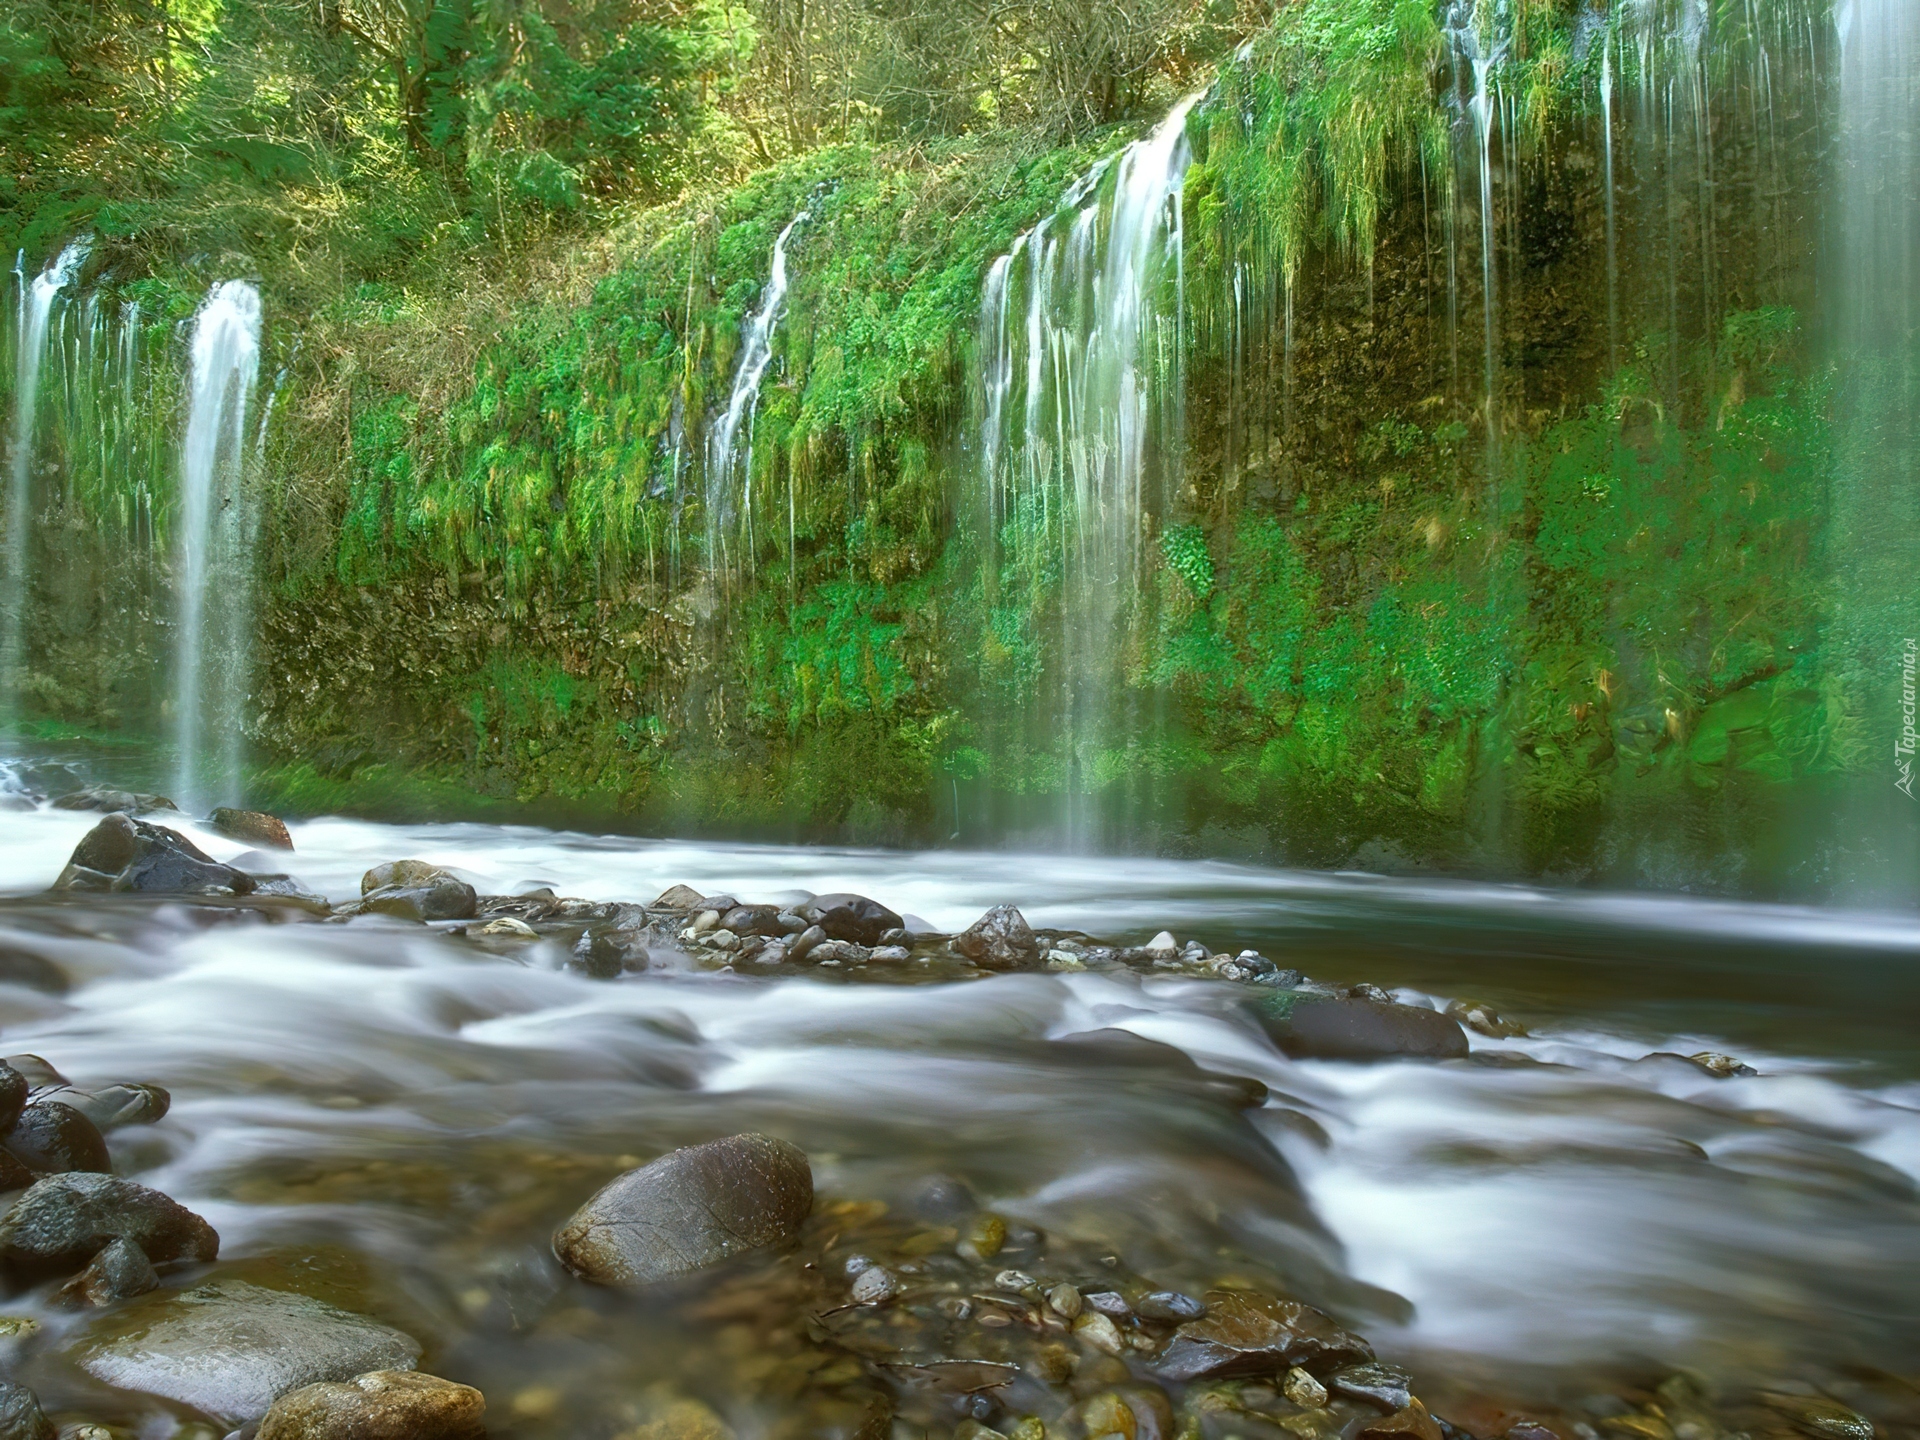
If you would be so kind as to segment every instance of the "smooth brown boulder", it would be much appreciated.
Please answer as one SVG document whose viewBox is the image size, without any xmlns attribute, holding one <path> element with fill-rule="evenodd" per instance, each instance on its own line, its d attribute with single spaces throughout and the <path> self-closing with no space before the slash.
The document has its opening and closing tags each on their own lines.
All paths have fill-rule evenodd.
<svg viewBox="0 0 1920 1440">
<path fill-rule="evenodd" d="M 747 1251 L 794 1238 L 811 1210 L 813 1198 L 812 1176 L 806 1154 L 790 1143 L 763 1135 L 747 1133 L 677 1150 L 608 1183 L 557 1232 L 552 1245 L 558 1258 L 580 1278 L 607 1285 L 645 1285 L 693 1272 Z"/>
<path fill-rule="evenodd" d="M 270 814 L 219 806 L 211 812 L 210 825 L 216 832 L 247 844 L 290 851 L 294 848 L 288 831 L 283 821 Z"/>
<path fill-rule="evenodd" d="M 30 1278 L 49 1273 L 66 1273 L 85 1265 L 117 1238 L 129 1240 L 157 1265 L 185 1261 L 206 1262 L 218 1257 L 219 1236 L 206 1221 L 157 1190 L 108 1174 L 78 1173 L 49 1177 L 32 1185 L 0 1222 L 0 1269 L 13 1276 Z"/>
<path fill-rule="evenodd" d="M 1255 1375 L 1281 1375 L 1296 1364 L 1311 1370 L 1354 1364 L 1374 1359 L 1370 1345 L 1312 1306 L 1251 1291 L 1210 1291 L 1206 1296 L 1207 1315 L 1180 1326 L 1154 1369 L 1161 1377 L 1181 1382 Z"/>
<path fill-rule="evenodd" d="M 902 925 L 901 917 L 886 907 L 864 896 L 843 892 L 819 895 L 797 907 L 796 913 L 810 924 L 819 926 L 829 938 L 869 946 L 879 943 L 881 935 Z"/>
<path fill-rule="evenodd" d="M 275 1401 L 260 1423 L 255 1440 L 467 1440 L 484 1434 L 485 1400 L 480 1390 L 436 1377 L 405 1370 L 381 1370 L 360 1375 L 349 1381 L 315 1383 L 284 1395 Z"/>
<path fill-rule="evenodd" d="M 113 1166 L 103 1137 L 92 1121 L 77 1108 L 56 1100 L 41 1100 L 26 1105 L 3 1142 L 5 1150 L 35 1174 L 62 1174 L 70 1172 L 109 1172 Z"/>
<path fill-rule="evenodd" d="M 1256 1008 L 1262 1026 L 1283 1052 L 1292 1058 L 1367 1061 L 1390 1059 L 1458 1059 L 1470 1053 L 1464 1032 L 1455 1020 L 1430 1009 L 1368 998 L 1330 996 L 1300 991 L 1283 991 L 1261 1000 Z"/>
</svg>

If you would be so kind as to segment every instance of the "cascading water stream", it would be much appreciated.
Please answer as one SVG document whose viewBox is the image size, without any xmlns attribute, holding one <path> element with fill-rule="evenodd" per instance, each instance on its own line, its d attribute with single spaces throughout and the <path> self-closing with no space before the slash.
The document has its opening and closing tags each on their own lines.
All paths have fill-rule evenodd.
<svg viewBox="0 0 1920 1440">
<path fill-rule="evenodd" d="M 1839 174 L 1841 226 L 1837 251 L 1839 398 L 1834 546 L 1836 601 L 1844 649 L 1839 663 L 1864 723 L 1863 744 L 1884 757 L 1879 783 L 1851 817 L 1860 848 L 1853 887 L 1859 895 L 1910 895 L 1920 851 L 1920 728 L 1915 693 L 1920 684 L 1920 373 L 1920 60 L 1920 13 L 1910 0 L 1848 0 L 1838 14 L 1841 43 Z"/>
<path fill-rule="evenodd" d="M 239 799 L 242 716 L 250 669 L 250 510 L 244 493 L 249 407 L 257 377 L 260 354 L 261 302 L 256 288 L 245 281 L 216 284 L 195 320 L 192 342 L 188 421 L 181 448 L 174 712 L 177 800 L 188 808 Z"/>
<path fill-rule="evenodd" d="M 1142 594 L 1147 532 L 1175 489 L 1183 441 L 1182 187 L 1190 156 L 1184 128 L 1197 94 L 1178 105 L 1151 135 L 1089 173 L 989 271 L 982 306 L 979 447 L 987 500 L 983 544 L 993 605 L 1032 605 L 1040 590 L 1053 588 L 1059 616 L 1048 655 L 1055 692 L 1040 721 L 1039 747 L 1062 752 L 1066 808 L 1059 825 L 1071 844 L 1093 840 L 1091 803 L 1121 708 L 1120 658 Z M 999 595 L 1008 571 L 1029 577 L 1026 596 Z"/>
<path fill-rule="evenodd" d="M 6 519 L 5 571 L 0 586 L 0 716 L 10 723 L 19 720 L 21 671 L 25 660 L 27 588 L 32 507 L 32 471 L 40 382 L 49 325 L 56 300 L 75 277 L 91 246 L 90 237 L 72 242 L 29 283 L 20 264 L 15 267 L 21 290 L 15 377 L 15 418 Z"/>
<path fill-rule="evenodd" d="M 803 210 L 780 232 L 773 249 L 769 280 L 758 309 L 750 315 L 743 330 L 742 350 L 726 409 L 707 442 L 706 511 L 708 566 L 722 572 L 728 569 L 728 549 L 736 521 L 744 531 L 745 552 L 751 557 L 753 549 L 752 478 L 752 439 L 761 383 L 772 361 L 772 342 L 784 310 L 789 285 L 788 246 L 795 229 L 811 217 Z"/>
</svg>

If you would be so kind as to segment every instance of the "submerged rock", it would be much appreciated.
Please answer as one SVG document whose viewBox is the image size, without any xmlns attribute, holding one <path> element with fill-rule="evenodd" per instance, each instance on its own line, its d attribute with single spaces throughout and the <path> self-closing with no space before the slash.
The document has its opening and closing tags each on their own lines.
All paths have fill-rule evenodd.
<svg viewBox="0 0 1920 1440">
<path fill-rule="evenodd" d="M 421 1350 L 417 1342 L 398 1330 L 305 1296 L 234 1281 L 224 1281 L 177 1293 L 158 1293 L 102 1319 L 73 1352 L 82 1368 L 104 1383 L 173 1400 L 235 1425 L 263 1416 L 278 1397 L 320 1381 L 347 1380 L 371 1371 L 411 1369 Z"/>
<path fill-rule="evenodd" d="M 87 1118 L 103 1134 L 126 1126 L 156 1123 L 169 1112 L 171 1098 L 169 1092 L 160 1086 L 137 1082 L 121 1082 L 90 1092 L 66 1089 L 43 1097 L 69 1106 Z"/>
<path fill-rule="evenodd" d="M 484 1434 L 485 1399 L 478 1389 L 408 1370 L 377 1370 L 343 1382 L 324 1382 L 301 1387 L 277 1398 L 260 1423 L 255 1440 L 467 1440 Z"/>
<path fill-rule="evenodd" d="M 112 1166 L 104 1139 L 96 1125 L 77 1109 L 57 1100 L 39 1100 L 26 1105 L 1 1144 L 32 1173 L 53 1175 L 71 1172 L 108 1172 Z"/>
<path fill-rule="evenodd" d="M 282 820 L 270 814 L 220 806 L 211 812 L 210 827 L 218 833 L 247 844 L 289 851 L 294 849 L 287 827 Z"/>
<path fill-rule="evenodd" d="M 763 1135 L 745 1134 L 680 1149 L 621 1176 L 602 1189 L 554 1235 L 556 1256 L 580 1278 L 608 1285 L 644 1285 L 695 1271 L 746 1251 L 785 1241 L 795 1236 L 812 1208 L 813 1184 L 807 1156 L 794 1145 Z"/>
<path fill-rule="evenodd" d="M 1282 1375 L 1295 1366 L 1314 1368 L 1350 1365 L 1373 1360 L 1373 1352 L 1366 1341 L 1342 1328 L 1328 1316 L 1310 1306 L 1249 1291 L 1212 1291 L 1205 1298 L 1207 1316 L 1181 1325 L 1154 1370 L 1164 1378 L 1179 1381 L 1258 1375 Z"/>
<path fill-rule="evenodd" d="M 1525 1027 L 1503 1018 L 1490 1007 L 1475 1001 L 1455 1000 L 1447 1005 L 1445 1013 L 1476 1033 L 1492 1038 L 1515 1038 L 1527 1035 Z"/>
<path fill-rule="evenodd" d="M 950 942 L 953 949 L 976 965 L 991 970 L 1013 970 L 1030 967 L 1040 959 L 1040 946 L 1037 938 L 1018 909 L 1010 905 L 1000 905 L 989 910 L 967 930 Z"/>
<path fill-rule="evenodd" d="M 148 1259 L 158 1264 L 186 1261 L 205 1262 L 217 1258 L 219 1237 L 206 1221 L 157 1190 L 112 1175 L 79 1173 L 51 1177 L 35 1183 L 0 1222 L 0 1267 L 18 1278 L 69 1272 L 85 1264 L 115 1240 L 124 1239 L 138 1246 Z"/>
<path fill-rule="evenodd" d="M 70 1304 L 102 1306 L 150 1292 L 159 1286 L 159 1278 L 148 1256 L 137 1244 L 127 1238 L 116 1238 L 100 1250 L 80 1273 L 61 1288 L 60 1298 Z"/>
<path fill-rule="evenodd" d="M 885 933 L 902 925 L 901 917 L 877 902 L 862 896 L 846 893 L 819 895 L 797 908 L 800 918 L 823 930 L 827 938 L 870 946 L 877 944 Z"/>
<path fill-rule="evenodd" d="M 594 978 L 611 979 L 627 971 L 645 970 L 650 962 L 645 931 L 637 928 L 619 929 L 583 932 L 572 949 L 569 966 Z"/>
<path fill-rule="evenodd" d="M 26 1387 L 10 1381 L 0 1380 L 0 1440 L 56 1440 L 56 1428 L 42 1411 L 34 1392 Z"/>
<path fill-rule="evenodd" d="M 1875 1429 L 1871 1421 L 1849 1408 L 1822 1396 L 1769 1393 L 1762 1393 L 1761 1399 L 1769 1407 L 1789 1420 L 1795 1428 L 1817 1440 L 1873 1440 Z"/>
<path fill-rule="evenodd" d="M 1430 1009 L 1364 998 L 1328 996 L 1311 992 L 1283 991 L 1259 1002 L 1255 1009 L 1263 1027 L 1283 1052 L 1294 1058 L 1353 1060 L 1463 1058 L 1469 1053 L 1466 1038 L 1457 1021 Z"/>
</svg>

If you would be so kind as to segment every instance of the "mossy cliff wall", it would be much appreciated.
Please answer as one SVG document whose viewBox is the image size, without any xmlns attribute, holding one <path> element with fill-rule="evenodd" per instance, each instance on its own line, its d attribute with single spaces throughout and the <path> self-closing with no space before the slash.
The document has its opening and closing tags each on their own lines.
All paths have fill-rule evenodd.
<svg viewBox="0 0 1920 1440">
<path fill-rule="evenodd" d="M 1496 110 L 1477 111 L 1459 40 L 1419 7 L 1302 5 L 1245 56 L 1195 113 L 1185 195 L 1185 447 L 1179 489 L 1142 518 L 1156 563 L 1114 649 L 1136 702 L 1083 785 L 1106 805 L 1102 844 L 1752 888 L 1809 884 L 1821 809 L 1861 769 L 1861 705 L 1821 648 L 1829 616 L 1830 394 L 1815 281 L 1826 181 L 1818 26 L 1760 108 L 1742 32 L 1673 72 L 1714 81 L 1678 102 L 1643 49 L 1638 92 L 1617 76 L 1611 144 L 1600 116 L 1601 66 L 1627 62 L 1551 5 L 1508 45 Z M 653 209 L 558 264 L 525 299 L 429 298 L 367 286 L 269 336 L 286 369 L 260 459 L 262 596 L 257 695 L 260 798 L 285 804 L 468 808 L 498 800 L 570 807 L 644 826 L 910 843 L 1042 836 L 1063 783 L 1058 751 L 995 724 L 1058 659 L 1045 576 L 1012 622 L 988 603 L 970 508 L 981 276 L 1123 133 L 1049 151 L 971 139 L 908 152 L 831 148 L 779 166 L 718 200 Z M 788 312 L 756 416 L 744 504 L 757 518 L 750 548 L 710 571 L 701 441 L 724 395 L 776 234 L 800 211 Z M 41 630 L 42 710 L 77 723 L 143 723 L 137 676 L 156 662 L 161 617 L 128 600 L 102 647 Z M 98 562 L 130 597 L 160 553 Z M 1483 206 L 1476 115 L 1491 115 Z"/>
</svg>

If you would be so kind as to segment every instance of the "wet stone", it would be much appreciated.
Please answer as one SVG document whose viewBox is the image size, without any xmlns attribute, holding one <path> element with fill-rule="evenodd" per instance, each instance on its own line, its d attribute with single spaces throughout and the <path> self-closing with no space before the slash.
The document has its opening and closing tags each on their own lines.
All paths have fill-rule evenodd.
<svg viewBox="0 0 1920 1440">
<path fill-rule="evenodd" d="M 811 925 L 820 927 L 828 938 L 868 946 L 878 944 L 886 931 L 902 927 L 901 917 L 883 905 L 866 897 L 848 893 L 819 895 L 797 908 L 797 913 Z"/>
<path fill-rule="evenodd" d="M 0 1440 L 55 1440 L 56 1429 L 42 1411 L 34 1392 L 26 1387 L 10 1381 L 0 1380 Z"/>
<path fill-rule="evenodd" d="M 569 967 L 580 970 L 593 978 L 610 979 L 628 971 L 645 970 L 649 963 L 645 931 L 637 928 L 615 929 L 583 932 L 572 948 Z"/>
<path fill-rule="evenodd" d="M 472 887 L 452 876 L 442 873 L 436 878 L 415 884 L 397 883 L 381 886 L 365 893 L 356 910 L 422 923 L 473 918 L 477 910 L 477 896 Z"/>
<path fill-rule="evenodd" d="M 1361 1061 L 1389 1059 L 1463 1059 L 1469 1050 L 1458 1022 L 1433 1010 L 1363 998 L 1340 998 L 1299 991 L 1281 991 L 1260 1002 L 1254 1009 L 1263 1027 L 1281 1050 L 1292 1058 Z"/>
<path fill-rule="evenodd" d="M 1157 1291 L 1141 1297 L 1134 1307 L 1137 1314 L 1146 1319 L 1167 1322 L 1182 1322 L 1202 1318 L 1206 1313 L 1206 1306 L 1200 1301 L 1182 1293 L 1170 1291 Z"/>
<path fill-rule="evenodd" d="M 1040 944 L 1021 912 L 1010 904 L 992 908 L 964 932 L 950 942 L 954 951 L 981 968 L 1002 971 L 1026 968 L 1038 963 L 1041 953 Z"/>
<path fill-rule="evenodd" d="M 150 1260 L 137 1244 L 125 1238 L 115 1238 L 100 1250 L 82 1271 L 59 1291 L 62 1302 L 75 1305 L 102 1306 L 144 1294 L 158 1287 L 159 1279 Z"/>
<path fill-rule="evenodd" d="M 1086 1306 L 1091 1309 L 1118 1319 L 1130 1318 L 1134 1314 L 1134 1310 L 1125 1297 L 1114 1291 L 1097 1291 L 1084 1293 L 1083 1298 Z"/>
<path fill-rule="evenodd" d="M 805 1154 L 790 1143 L 750 1133 L 681 1149 L 623 1175 L 602 1189 L 554 1235 L 554 1253 L 580 1278 L 608 1285 L 643 1285 L 689 1273 L 750 1250 L 792 1239 L 813 1207 L 812 1174 Z"/>
<path fill-rule="evenodd" d="M 162 796 L 129 791 L 103 786 L 92 786 L 56 798 L 51 802 L 53 808 L 65 810 L 143 813 L 159 810 L 177 812 L 177 807 L 172 800 Z"/>
<path fill-rule="evenodd" d="M 899 1294 L 901 1286 L 898 1277 L 884 1267 L 873 1265 L 866 1269 L 855 1278 L 851 1288 L 852 1299 L 859 1304 L 879 1304 L 893 1299 Z"/>
<path fill-rule="evenodd" d="M 1850 1408 L 1821 1396 L 1767 1393 L 1760 1398 L 1768 1407 L 1789 1420 L 1796 1429 L 1816 1440 L 1871 1440 L 1875 1433 L 1873 1423 Z"/>
<path fill-rule="evenodd" d="M 471 1440 L 484 1434 L 485 1399 L 478 1389 L 407 1370 L 377 1370 L 340 1382 L 321 1382 L 279 1396 L 261 1422 L 255 1440 Z"/>
<path fill-rule="evenodd" d="M 136 1082 L 121 1082 L 93 1091 L 63 1090 L 46 1097 L 68 1105 L 83 1115 L 103 1133 L 130 1126 L 156 1123 L 169 1112 L 171 1101 L 170 1093 L 160 1086 Z"/>
<path fill-rule="evenodd" d="M 0 1134 L 9 1129 L 17 1120 L 27 1101 L 30 1087 L 27 1078 L 10 1065 L 0 1060 Z"/>
<path fill-rule="evenodd" d="M 1327 1388 L 1303 1368 L 1296 1366 L 1288 1370 L 1282 1386 L 1282 1392 L 1289 1401 L 1304 1408 L 1315 1409 L 1327 1406 L 1330 1397 Z"/>
<path fill-rule="evenodd" d="M 124 813 L 107 814 L 79 843 L 55 889 L 98 889 L 98 876 L 108 876 L 108 888 L 115 891 L 192 894 L 211 893 L 251 894 L 255 882 L 243 872 L 214 861 L 178 831 L 135 819 Z"/>
<path fill-rule="evenodd" d="M 218 1253 L 218 1236 L 207 1222 L 157 1190 L 111 1175 L 82 1173 L 56 1176 L 36 1182 L 0 1222 L 0 1267 L 17 1276 L 65 1273 L 85 1264 L 116 1238 L 136 1244 L 153 1263 L 214 1260 Z"/>
<path fill-rule="evenodd" d="M 280 1395 L 323 1381 L 349 1379 L 370 1371 L 412 1368 L 421 1348 L 410 1336 L 374 1320 L 304 1296 L 236 1281 L 224 1281 L 181 1292 L 159 1292 L 106 1315 L 73 1349 L 81 1368 L 105 1383 L 174 1400 L 236 1425 L 263 1415 Z"/>
<path fill-rule="evenodd" d="M 79 1110 L 58 1100 L 35 1101 L 25 1106 L 4 1141 L 4 1148 L 29 1170 L 37 1174 L 60 1174 L 78 1171 L 105 1173 L 111 1169 L 110 1157 L 99 1129 Z"/>
<path fill-rule="evenodd" d="M 1371 1346 L 1311 1306 L 1250 1291 L 1211 1291 L 1205 1298 L 1207 1316 L 1181 1325 L 1155 1369 L 1164 1378 L 1182 1381 L 1284 1373 L 1294 1366 L 1349 1365 L 1373 1360 Z"/>
<path fill-rule="evenodd" d="M 1082 1314 L 1074 1328 L 1077 1337 L 1101 1351 L 1117 1356 L 1125 1350 L 1125 1341 L 1114 1321 L 1107 1315 L 1098 1311 L 1089 1311 Z"/>
<path fill-rule="evenodd" d="M 649 908 L 684 913 L 703 906 L 704 897 L 697 891 L 683 884 L 676 884 L 658 896 Z"/>
<path fill-rule="evenodd" d="M 219 806 L 211 812 L 210 825 L 217 833 L 247 844 L 290 851 L 294 848 L 284 822 L 271 814 Z"/>
<path fill-rule="evenodd" d="M 1523 1026 L 1504 1019 L 1490 1007 L 1475 1001 L 1455 1000 L 1447 1005 L 1445 1013 L 1476 1033 L 1492 1038 L 1512 1038 L 1525 1036 L 1527 1032 Z"/>
<path fill-rule="evenodd" d="M 1405 1409 L 1411 1400 L 1411 1375 L 1396 1367 L 1376 1362 L 1342 1369 L 1332 1373 L 1327 1382 L 1335 1393 L 1368 1402 L 1389 1413 Z"/>
</svg>

